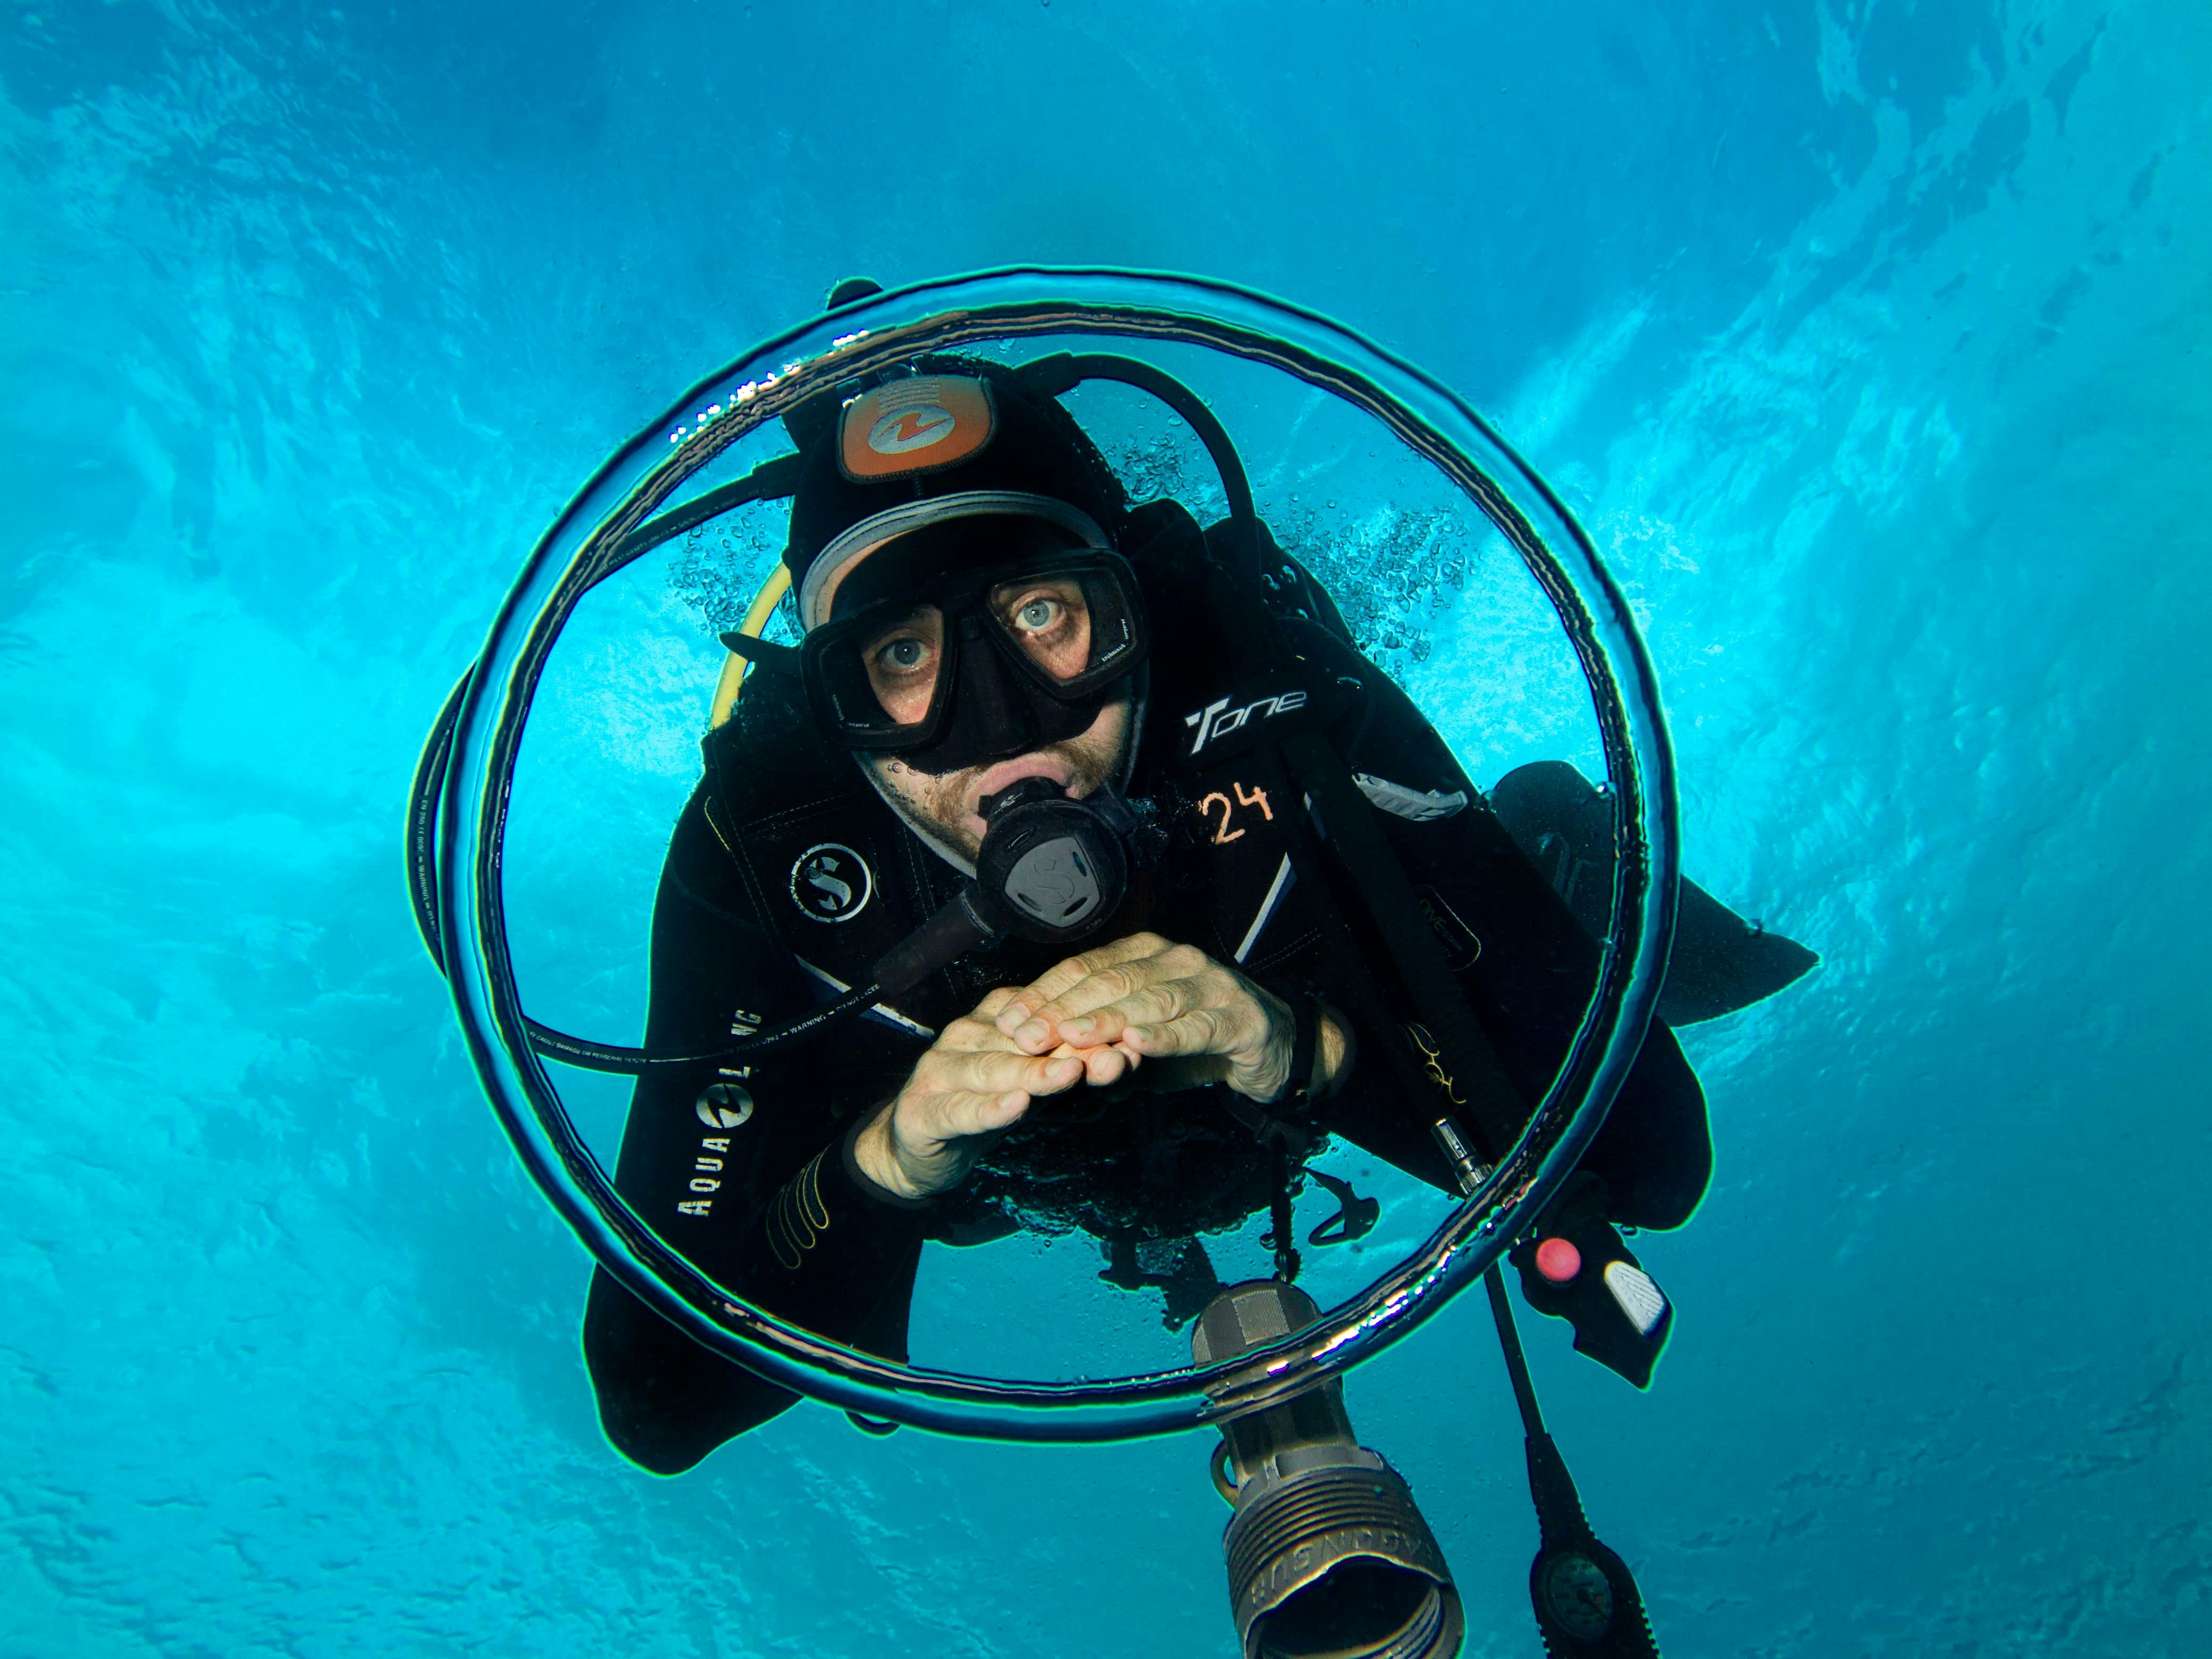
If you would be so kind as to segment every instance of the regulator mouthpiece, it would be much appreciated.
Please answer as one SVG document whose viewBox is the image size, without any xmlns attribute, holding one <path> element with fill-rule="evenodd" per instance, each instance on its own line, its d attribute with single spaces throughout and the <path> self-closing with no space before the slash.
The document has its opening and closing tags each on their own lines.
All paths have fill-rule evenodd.
<svg viewBox="0 0 2212 1659">
<path fill-rule="evenodd" d="M 927 922 L 880 959 L 871 975 L 882 995 L 898 996 L 959 957 L 1006 933 L 1045 944 L 1074 943 L 1093 932 L 1114 913 L 1126 889 L 1137 821 L 1126 805 L 1106 791 L 1083 800 L 1071 799 L 1048 779 L 1024 779 L 979 804 L 988 827 L 978 853 L 975 878 Z"/>
<path fill-rule="evenodd" d="M 973 902 L 978 914 L 997 930 L 1043 944 L 1073 943 L 1096 930 L 1116 908 L 1127 887 L 1130 860 L 1125 840 L 1135 824 L 1126 806 L 1107 791 L 1080 800 L 1071 799 L 1049 780 L 1030 777 L 982 800 L 980 808 L 989 826 L 977 856 Z"/>
<path fill-rule="evenodd" d="M 1244 1659 L 1447 1659 L 1461 1650 L 1464 1613 L 1448 1566 L 1405 1481 L 1376 1453 L 1358 1446 L 1344 1406 L 1340 1381 L 1332 1380 L 1283 1404 L 1226 1422 L 1222 1427 L 1234 1513 L 1223 1539 L 1233 1613 Z M 1231 1286 L 1207 1306 L 1193 1334 L 1194 1357 L 1200 1365 L 1243 1354 L 1303 1328 L 1319 1316 L 1307 1294 L 1277 1279 Z"/>
</svg>

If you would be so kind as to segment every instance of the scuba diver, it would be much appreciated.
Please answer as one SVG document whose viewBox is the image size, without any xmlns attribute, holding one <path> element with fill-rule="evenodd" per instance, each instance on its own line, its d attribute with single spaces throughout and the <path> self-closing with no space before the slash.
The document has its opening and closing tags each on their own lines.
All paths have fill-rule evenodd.
<svg viewBox="0 0 2212 1659">
<path fill-rule="evenodd" d="M 723 636 L 752 672 L 703 741 L 704 774 L 675 824 L 653 913 L 646 1054 L 684 1058 L 643 1068 L 628 1115 L 614 1184 L 639 1215 L 711 1279 L 802 1328 L 902 1363 L 910 1298 L 924 1243 L 971 1246 L 1030 1227 L 1096 1236 L 1115 1285 L 1158 1290 L 1206 1359 L 1273 1339 L 1306 1319 L 1291 1200 L 1316 1181 L 1344 1206 L 1306 1241 L 1326 1247 L 1371 1226 L 1376 1206 L 1305 1163 L 1341 1139 L 1450 1194 L 1468 1192 L 1517 1135 L 1559 1068 L 1595 980 L 1609 890 L 1613 804 L 1562 763 L 1522 769 L 1486 799 L 1404 692 L 1355 648 L 1328 593 L 1247 512 L 1206 527 L 1172 499 L 1137 505 L 1059 398 L 1068 368 L 929 356 L 799 405 L 785 422 L 798 447 L 785 563 L 800 643 Z M 1712 1157 L 1701 1087 L 1662 1018 L 1573 1176 L 1511 1257 L 1532 1307 L 1571 1321 L 1579 1348 L 1644 1387 L 1670 1332 L 1674 1310 L 1620 1233 L 1681 1226 L 1705 1192 Z M 596 1269 L 582 1338 L 605 1434 L 636 1465 L 672 1475 L 788 1407 L 797 1395 L 706 1350 Z M 1685 881 L 1681 939 L 1662 1014 L 1704 1018 L 1778 990 L 1813 958 L 1745 925 Z M 1274 1280 L 1224 1288 L 1201 1239 L 1268 1213 Z M 857 994 L 857 1019 L 765 1054 L 729 1055 L 732 1043 Z M 1224 1455 L 1256 1480 L 1231 1424 Z"/>
</svg>

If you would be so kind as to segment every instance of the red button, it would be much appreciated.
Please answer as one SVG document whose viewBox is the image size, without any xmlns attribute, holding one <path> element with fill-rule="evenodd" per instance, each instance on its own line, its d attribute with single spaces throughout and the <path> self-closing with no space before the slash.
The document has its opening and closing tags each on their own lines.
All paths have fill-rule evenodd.
<svg viewBox="0 0 2212 1659">
<path fill-rule="evenodd" d="M 1564 1285 L 1574 1279 L 1581 1270 L 1582 1260 L 1577 1246 L 1565 1237 L 1551 1237 L 1541 1242 L 1536 1250 L 1535 1261 L 1539 1273 L 1549 1282 Z"/>
</svg>

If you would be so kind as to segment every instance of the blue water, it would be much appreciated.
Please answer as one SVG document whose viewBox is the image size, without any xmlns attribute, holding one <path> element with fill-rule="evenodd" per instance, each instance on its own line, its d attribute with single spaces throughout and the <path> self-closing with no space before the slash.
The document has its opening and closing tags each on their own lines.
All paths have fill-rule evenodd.
<svg viewBox="0 0 2212 1659">
<path fill-rule="evenodd" d="M 1823 969 L 1786 998 L 1689 1036 L 1712 1099 L 1720 1173 L 1697 1224 L 1648 1252 L 1685 1311 L 1656 1388 L 1640 1397 L 1535 1329 L 1534 1364 L 1599 1528 L 1633 1564 L 1674 1654 L 2184 1656 L 2212 1651 L 2204 1214 L 2212 813 L 2203 735 L 2211 510 L 2212 14 L 2201 5 L 1266 3 L 298 5 L 14 0 L 0 26 L 0 824 L 5 1200 L 0 1202 L 0 1654 L 60 1656 L 1228 1654 L 1231 1646 L 1199 1437 L 1079 1452 L 858 1434 L 806 1407 L 672 1483 L 631 1471 L 601 1443 L 574 1341 L 586 1261 L 529 1191 L 488 1115 L 404 910 L 397 831 L 416 746 L 531 541 L 610 445 L 853 270 L 894 282 L 1018 260 L 1189 268 L 1285 294 L 1407 353 L 1491 412 L 1563 488 L 1637 602 L 1674 718 L 1690 867 L 1717 893 L 1821 951 Z M 571 839 L 534 927 L 568 954 L 577 1019 L 633 1018 L 647 849 L 685 787 L 711 642 L 675 581 L 607 630 L 596 700 L 548 763 L 631 781 Z M 1353 1377 L 1358 1425 L 1412 1480 L 1461 1577 L 1475 1655 L 1534 1655 L 1523 1587 L 1534 1535 L 1495 1345 L 1468 1304 Z M 1399 665 L 1486 781 L 1517 757 L 1575 751 L 1573 720 L 1498 725 L 1460 661 L 1501 629 L 1478 581 L 1423 611 Z"/>
</svg>

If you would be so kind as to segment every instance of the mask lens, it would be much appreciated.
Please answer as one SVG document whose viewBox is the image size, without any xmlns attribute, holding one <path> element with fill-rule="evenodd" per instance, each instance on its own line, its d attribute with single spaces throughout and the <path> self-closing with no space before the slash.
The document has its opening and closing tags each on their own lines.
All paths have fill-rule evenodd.
<svg viewBox="0 0 2212 1659">
<path fill-rule="evenodd" d="M 1001 585 L 990 594 L 989 609 L 1002 630 L 1030 661 L 1057 682 L 1072 681 L 1091 667 L 1091 610 L 1082 581 L 1072 576 L 1039 578 Z"/>
<path fill-rule="evenodd" d="M 998 583 L 987 596 L 987 610 L 999 630 L 1041 681 L 1074 694 L 1128 672 L 1139 639 L 1132 596 L 1118 570 L 1096 564 L 1042 572 Z"/>
<path fill-rule="evenodd" d="M 830 631 L 810 654 L 819 708 L 837 735 L 848 741 L 896 737 L 901 727 L 920 727 L 929 716 L 946 657 L 945 612 L 937 604 L 923 604 L 879 611 Z"/>
<path fill-rule="evenodd" d="M 926 716 L 935 692 L 944 658 L 944 613 L 935 605 L 924 605 L 884 626 L 862 632 L 850 647 L 878 711 L 894 725 L 919 725 Z"/>
</svg>

